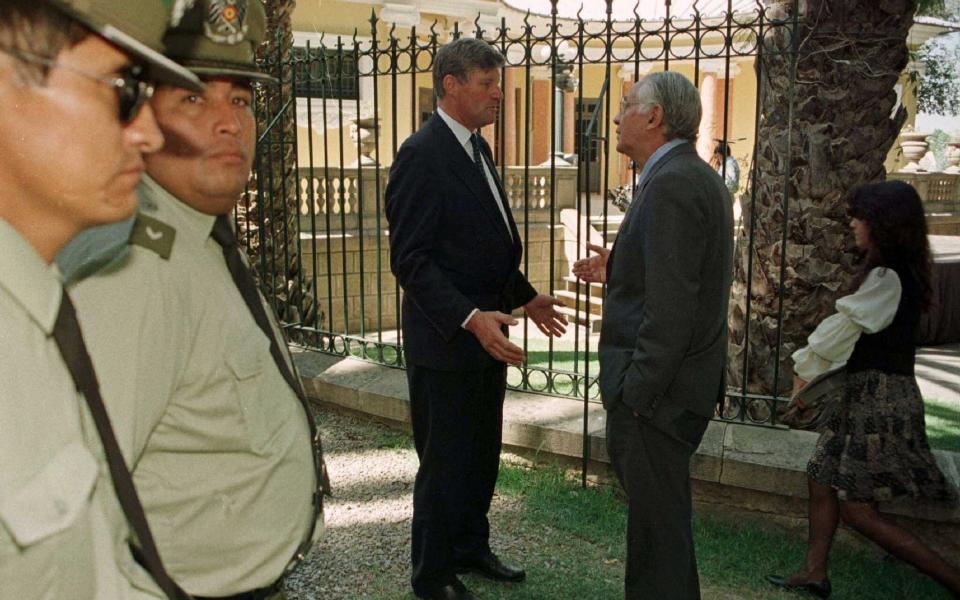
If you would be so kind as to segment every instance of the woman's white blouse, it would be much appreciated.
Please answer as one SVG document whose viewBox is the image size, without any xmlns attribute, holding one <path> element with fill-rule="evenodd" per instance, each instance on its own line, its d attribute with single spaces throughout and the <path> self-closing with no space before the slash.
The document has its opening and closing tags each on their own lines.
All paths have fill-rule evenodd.
<svg viewBox="0 0 960 600">
<path fill-rule="evenodd" d="M 801 378 L 807 381 L 830 369 L 843 366 L 852 354 L 854 347 L 862 332 L 875 333 L 884 329 L 892 323 L 899 304 L 902 290 L 900 281 L 895 271 L 882 267 L 876 267 L 870 271 L 862 284 L 856 292 L 836 301 L 837 313 L 823 320 L 807 339 L 808 345 L 793 353 L 794 371 Z"/>
</svg>

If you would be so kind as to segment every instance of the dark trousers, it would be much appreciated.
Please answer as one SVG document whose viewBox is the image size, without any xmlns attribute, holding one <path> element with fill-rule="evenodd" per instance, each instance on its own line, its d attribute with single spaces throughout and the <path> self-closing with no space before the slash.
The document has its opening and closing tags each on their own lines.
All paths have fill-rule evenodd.
<svg viewBox="0 0 960 600">
<path fill-rule="evenodd" d="M 489 552 L 489 526 L 487 515 L 498 474 L 501 443 L 503 403 L 506 379 L 506 365 L 501 364 L 479 371 L 440 371 L 417 365 L 407 365 L 407 372 L 414 439 L 420 462 L 415 482 L 412 531 L 413 590 L 424 595 L 431 586 L 449 582 L 455 575 L 455 565 L 458 561 Z"/>
<path fill-rule="evenodd" d="M 707 419 L 685 411 L 673 422 L 679 425 L 672 435 L 642 419 L 638 419 L 625 404 L 619 403 L 607 413 L 606 440 L 611 463 L 629 499 L 625 588 L 625 600 L 694 600 L 700 598 L 699 584 L 691 525 L 692 505 L 689 464 L 708 423 Z"/>
</svg>

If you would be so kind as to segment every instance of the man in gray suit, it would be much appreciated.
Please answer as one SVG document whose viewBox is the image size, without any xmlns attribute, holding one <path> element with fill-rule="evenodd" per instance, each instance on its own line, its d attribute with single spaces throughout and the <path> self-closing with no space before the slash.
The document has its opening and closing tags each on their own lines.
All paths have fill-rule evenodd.
<svg viewBox="0 0 960 600">
<path fill-rule="evenodd" d="M 632 158 L 642 171 L 612 250 L 591 246 L 599 254 L 576 262 L 573 273 L 585 281 L 608 282 L 599 350 L 601 395 L 607 414 L 607 443 L 610 460 L 629 498 L 625 599 L 699 599 L 699 585 L 692 537 L 689 462 L 725 389 L 726 319 L 732 270 L 732 215 L 730 198 L 721 178 L 695 151 L 694 145 L 701 116 L 700 96 L 691 82 L 676 72 L 662 72 L 643 77 L 623 100 L 617 117 L 618 151 Z"/>
</svg>

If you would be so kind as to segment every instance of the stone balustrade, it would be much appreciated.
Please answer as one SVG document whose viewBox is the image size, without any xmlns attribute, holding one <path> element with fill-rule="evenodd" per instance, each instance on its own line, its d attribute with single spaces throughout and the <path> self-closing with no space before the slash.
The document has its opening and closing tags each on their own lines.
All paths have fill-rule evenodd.
<svg viewBox="0 0 960 600">
<path fill-rule="evenodd" d="M 398 289 L 389 268 L 389 240 L 386 232 L 388 225 L 384 212 L 384 196 L 390 169 L 364 166 L 359 168 L 300 168 L 299 173 L 301 248 L 305 274 L 312 280 L 316 274 L 315 294 L 325 315 L 326 327 L 332 330 L 351 333 L 379 328 L 392 329 L 397 324 Z M 513 214 L 521 225 L 521 235 L 525 235 L 525 269 L 531 282 L 540 289 L 548 289 L 550 280 L 559 281 L 567 272 L 568 268 L 562 253 L 563 233 L 550 224 L 558 222 L 561 209 L 576 207 L 576 167 L 556 166 L 551 181 L 551 167 L 512 166 L 505 169 L 503 181 Z"/>
<path fill-rule="evenodd" d="M 364 232 L 388 227 L 383 212 L 384 196 L 389 173 L 389 167 L 365 166 L 358 168 L 321 167 L 299 168 L 299 185 L 301 232 L 314 231 L 318 234 L 357 233 L 362 221 Z M 576 167 L 557 165 L 551 178 L 551 168 L 547 166 L 509 166 L 505 168 L 503 180 L 506 194 L 517 222 L 548 223 L 557 219 L 561 209 L 576 207 Z M 551 212 L 551 196 L 554 200 Z"/>
<path fill-rule="evenodd" d="M 334 332 L 355 334 L 359 332 L 395 328 L 397 324 L 398 288 L 390 269 L 389 238 L 382 230 L 378 235 L 372 228 L 361 236 L 354 234 L 341 235 L 334 231 L 329 235 L 318 233 L 315 237 L 305 233 L 301 234 L 301 253 L 306 277 L 312 281 L 316 275 L 315 294 L 325 318 L 324 328 Z M 563 251 L 564 237 L 559 227 L 551 227 L 545 223 L 537 223 L 527 227 L 524 248 L 525 259 L 522 267 L 531 284 L 539 290 L 549 290 L 551 282 L 557 287 L 570 270 Z"/>
<path fill-rule="evenodd" d="M 911 172 L 898 171 L 887 174 L 887 178 L 901 180 L 911 184 L 917 191 L 923 203 L 927 218 L 929 232 L 934 235 L 960 235 L 960 173 L 915 171 Z"/>
</svg>

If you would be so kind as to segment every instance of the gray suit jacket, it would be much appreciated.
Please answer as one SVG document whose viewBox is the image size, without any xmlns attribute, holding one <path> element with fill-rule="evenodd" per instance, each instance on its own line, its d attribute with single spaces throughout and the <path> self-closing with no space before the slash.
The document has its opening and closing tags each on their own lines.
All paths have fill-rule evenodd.
<svg viewBox="0 0 960 600">
<path fill-rule="evenodd" d="M 700 159 L 692 145 L 683 144 L 669 151 L 653 168 L 628 209 L 607 263 L 607 288 L 599 347 L 601 396 L 607 410 L 621 402 L 670 434 L 683 434 L 674 430 L 689 412 L 710 418 L 724 391 L 727 342 L 727 308 L 732 276 L 733 231 L 731 199 L 722 179 L 707 163 Z"/>
</svg>

